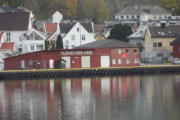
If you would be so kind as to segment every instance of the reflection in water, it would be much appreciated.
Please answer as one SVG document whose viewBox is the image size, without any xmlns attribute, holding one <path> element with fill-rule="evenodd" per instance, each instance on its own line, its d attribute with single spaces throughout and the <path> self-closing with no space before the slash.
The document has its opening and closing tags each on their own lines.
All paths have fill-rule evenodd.
<svg viewBox="0 0 180 120">
<path fill-rule="evenodd" d="M 180 75 L 159 75 L 157 76 L 143 76 L 111 77 L 78 78 L 70 79 L 66 79 L 56 80 L 52 79 L 48 80 L 16 81 L 0 81 L 0 120 L 68 120 L 133 120 L 180 120 L 180 102 Z"/>
</svg>

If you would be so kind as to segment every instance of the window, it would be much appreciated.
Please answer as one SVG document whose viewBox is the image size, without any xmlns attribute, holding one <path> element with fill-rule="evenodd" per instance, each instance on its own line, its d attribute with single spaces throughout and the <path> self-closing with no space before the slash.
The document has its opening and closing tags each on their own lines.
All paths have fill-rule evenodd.
<svg viewBox="0 0 180 120">
<path fill-rule="evenodd" d="M 162 57 L 163 55 L 163 53 L 157 53 L 157 57 Z"/>
<path fill-rule="evenodd" d="M 65 45 L 65 49 L 69 49 L 69 45 Z"/>
<path fill-rule="evenodd" d="M 37 45 L 36 48 L 37 46 L 37 50 L 43 50 L 43 45 Z"/>
<path fill-rule="evenodd" d="M 126 59 L 126 64 L 130 64 L 130 59 Z"/>
<path fill-rule="evenodd" d="M 162 42 L 154 42 L 153 45 L 153 47 L 162 47 Z"/>
<path fill-rule="evenodd" d="M 134 63 L 137 63 L 135 64 L 139 63 L 139 59 L 135 58 L 137 59 L 134 59 Z"/>
<path fill-rule="evenodd" d="M 118 64 L 122 64 L 122 59 L 118 59 Z"/>
<path fill-rule="evenodd" d="M 126 53 L 129 54 L 130 53 L 129 49 L 126 49 Z"/>
<path fill-rule="evenodd" d="M 21 69 L 25 69 L 25 61 L 23 60 L 21 60 Z"/>
<path fill-rule="evenodd" d="M 153 43 L 153 47 L 157 47 L 157 43 Z"/>
<path fill-rule="evenodd" d="M 11 38 L 10 40 L 11 36 L 11 33 L 9 32 L 6 33 L 7 37 L 7 41 L 11 41 Z"/>
<path fill-rule="evenodd" d="M 32 67 L 33 65 L 33 63 L 31 59 L 29 62 L 29 66 Z"/>
<path fill-rule="evenodd" d="M 69 42 L 70 41 L 66 40 L 65 45 L 65 49 L 69 49 Z"/>
<path fill-rule="evenodd" d="M 172 53 L 171 51 L 170 56 L 173 56 L 173 52 Z"/>
<path fill-rule="evenodd" d="M 112 64 L 116 64 L 116 59 L 113 59 L 112 62 Z"/>
<path fill-rule="evenodd" d="M 159 42 L 158 45 L 158 47 L 162 47 L 162 42 Z"/>
<path fill-rule="evenodd" d="M 71 40 L 75 40 L 75 35 L 73 35 L 75 34 L 71 35 Z"/>
<path fill-rule="evenodd" d="M 134 53 L 137 54 L 138 53 L 138 49 L 134 49 Z"/>
<path fill-rule="evenodd" d="M 22 52 L 22 48 L 17 49 L 20 51 L 18 52 Z"/>
<path fill-rule="evenodd" d="M 85 40 L 86 39 L 84 33 L 82 36 L 82 40 Z"/>
<path fill-rule="evenodd" d="M 34 45 L 31 45 L 31 50 L 34 51 Z"/>
<path fill-rule="evenodd" d="M 79 32 L 79 28 L 77 28 L 77 32 Z"/>
<path fill-rule="evenodd" d="M 121 16 L 121 20 L 125 19 L 124 18 L 124 16 Z"/>
<path fill-rule="evenodd" d="M 75 48 L 75 45 L 70 46 L 73 48 L 71 49 Z"/>
<path fill-rule="evenodd" d="M 122 49 L 118 49 L 118 54 L 121 54 L 122 53 Z"/>
</svg>

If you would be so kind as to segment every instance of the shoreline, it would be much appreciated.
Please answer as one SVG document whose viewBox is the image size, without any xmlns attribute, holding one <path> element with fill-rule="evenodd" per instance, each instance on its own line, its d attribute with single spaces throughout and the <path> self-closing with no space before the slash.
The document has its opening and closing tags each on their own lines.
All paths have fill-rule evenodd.
<svg viewBox="0 0 180 120">
<path fill-rule="evenodd" d="M 123 67 L 119 67 L 101 68 L 83 68 L 65 69 L 42 69 L 24 70 L 8 70 L 0 71 L 0 80 L 17 80 L 36 79 L 57 78 L 66 78 L 81 77 L 106 76 L 125 75 L 135 75 L 154 74 L 160 74 L 167 73 L 165 74 L 174 73 L 180 73 L 180 65 L 146 65 L 144 66 L 137 66 Z"/>
</svg>

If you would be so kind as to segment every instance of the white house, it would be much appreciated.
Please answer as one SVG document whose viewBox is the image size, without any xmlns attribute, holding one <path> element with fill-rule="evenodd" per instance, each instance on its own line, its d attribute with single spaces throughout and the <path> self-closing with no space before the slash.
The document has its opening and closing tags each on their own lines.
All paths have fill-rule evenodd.
<svg viewBox="0 0 180 120">
<path fill-rule="evenodd" d="M 8 42 L 4 41 L 6 40 L 6 34 L 4 32 L 0 32 L 0 70 L 3 70 L 4 66 L 4 60 L 3 59 L 8 56 L 11 56 L 13 54 L 14 50 L 14 42 Z"/>
<path fill-rule="evenodd" d="M 21 43 L 20 44 L 20 48 L 22 48 L 22 53 L 26 53 L 31 52 L 44 50 L 45 48 L 45 43 L 46 35 L 43 33 L 36 30 L 32 28 L 32 29 L 21 35 L 20 38 Z"/>
<path fill-rule="evenodd" d="M 20 40 L 20 36 L 25 33 L 31 29 L 32 29 L 32 19 L 30 14 L 32 13 L 30 12 L 10 12 L 6 13 L 0 13 L 0 31 L 4 33 L 5 33 L 5 42 L 13 42 L 14 44 L 14 51 L 19 52 L 22 48 L 20 46 L 21 42 Z"/>
<path fill-rule="evenodd" d="M 115 15 L 115 20 L 120 22 L 120 23 L 132 25 L 132 26 L 135 25 L 139 25 L 144 23 L 150 20 L 158 20 L 171 18 L 172 16 L 171 12 L 159 6 L 155 5 L 151 6 L 153 5 L 131 5 L 129 6 L 128 6 L 120 11 Z"/>
<path fill-rule="evenodd" d="M 63 15 L 58 11 L 56 11 L 52 16 L 52 23 L 60 23 L 63 19 Z"/>
<path fill-rule="evenodd" d="M 50 35 L 51 36 L 47 39 L 50 41 L 56 41 L 58 35 L 61 34 L 61 35 L 63 39 L 63 44 L 65 49 L 71 49 L 84 44 L 95 41 L 94 36 L 94 26 L 92 22 L 81 22 L 81 23 L 77 21 L 72 21 L 74 22 L 61 22 L 61 23 L 57 25 L 59 26 L 53 26 L 56 27 L 57 31 L 56 31 Z M 46 28 L 46 32 L 48 29 L 49 28 Z"/>
<path fill-rule="evenodd" d="M 0 13 L 0 32 L 3 32 L 4 34 L 4 42 L 7 43 L 13 43 L 14 47 L 13 48 L 13 53 L 16 54 L 20 54 L 35 51 L 44 49 L 44 44 L 45 46 L 44 40 L 46 39 L 44 35 L 42 35 L 42 33 L 32 28 L 33 16 L 32 12 L 6 12 L 4 13 Z M 31 49 L 29 48 L 30 46 L 31 48 Z M 43 42 L 43 46 L 42 44 Z M 6 55 L 5 57 L 7 57 Z"/>
</svg>

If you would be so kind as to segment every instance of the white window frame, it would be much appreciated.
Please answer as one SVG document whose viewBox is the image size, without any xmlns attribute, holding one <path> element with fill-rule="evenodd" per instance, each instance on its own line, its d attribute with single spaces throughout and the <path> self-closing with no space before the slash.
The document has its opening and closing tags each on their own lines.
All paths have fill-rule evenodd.
<svg viewBox="0 0 180 120">
<path fill-rule="evenodd" d="M 130 49 L 128 48 L 126 48 L 125 51 L 126 54 L 130 54 Z M 129 52 L 126 51 L 127 49 L 128 51 Z"/>
<path fill-rule="evenodd" d="M 118 54 L 122 54 L 122 49 L 118 49 Z"/>
<path fill-rule="evenodd" d="M 118 59 L 118 64 L 122 64 L 122 59 Z"/>
<path fill-rule="evenodd" d="M 140 62 L 138 58 L 135 58 L 134 61 L 135 64 L 140 63 Z"/>
<path fill-rule="evenodd" d="M 84 33 L 82 36 L 82 40 L 86 40 L 86 37 Z"/>
<path fill-rule="evenodd" d="M 25 60 L 21 60 L 21 69 L 25 69 Z"/>
<path fill-rule="evenodd" d="M 130 64 L 130 59 L 126 59 L 126 64 Z"/>
<path fill-rule="evenodd" d="M 35 50 L 35 46 L 33 45 L 31 45 L 31 51 L 34 51 Z"/>
<path fill-rule="evenodd" d="M 116 59 L 112 59 L 112 64 L 116 64 Z"/>
<path fill-rule="evenodd" d="M 75 39 L 75 34 L 72 34 L 71 36 L 71 40 L 74 41 Z"/>
</svg>

